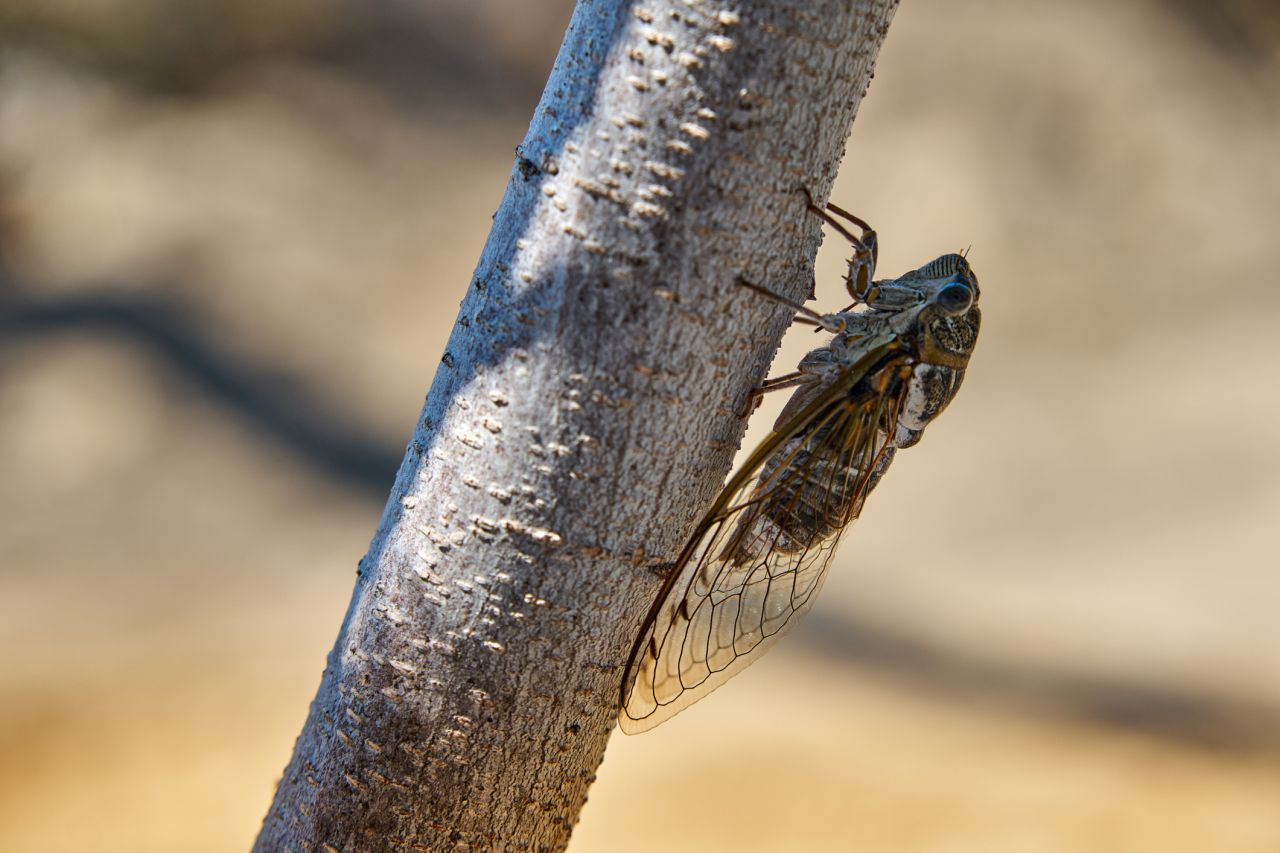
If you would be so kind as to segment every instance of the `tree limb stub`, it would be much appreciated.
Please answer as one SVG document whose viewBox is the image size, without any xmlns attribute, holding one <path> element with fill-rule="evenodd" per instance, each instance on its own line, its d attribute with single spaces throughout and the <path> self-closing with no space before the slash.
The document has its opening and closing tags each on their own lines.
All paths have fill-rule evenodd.
<svg viewBox="0 0 1280 853">
<path fill-rule="evenodd" d="M 511 179 L 401 468 L 308 717 L 255 849 L 366 851 L 564 848 L 614 726 L 619 682 L 632 639 L 671 560 L 723 481 L 744 426 L 737 414 L 750 387 L 760 381 L 790 319 L 786 309 L 735 284 L 740 275 L 794 300 L 806 297 L 821 228 L 806 212 L 802 186 L 824 199 L 896 3 L 892 0 L 814 0 L 807 3 L 712 0 L 580 0 L 541 102 L 517 156 Z"/>
</svg>

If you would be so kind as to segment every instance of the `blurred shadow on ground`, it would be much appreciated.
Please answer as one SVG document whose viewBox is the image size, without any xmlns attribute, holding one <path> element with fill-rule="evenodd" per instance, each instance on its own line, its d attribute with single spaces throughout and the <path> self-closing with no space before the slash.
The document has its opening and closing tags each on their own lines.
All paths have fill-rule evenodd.
<svg viewBox="0 0 1280 853">
<path fill-rule="evenodd" d="M 38 300 L 10 299 L 0 305 L 0 341 L 7 344 L 58 335 L 115 336 L 141 347 L 156 364 L 174 374 L 188 389 L 205 395 L 258 434 L 259 438 L 297 457 L 320 474 L 372 498 L 386 496 L 402 453 L 344 415 L 348 408 L 326 405 L 299 383 L 282 381 L 260 366 L 245 363 L 236 356 L 233 348 L 201 327 L 191 312 L 180 302 L 135 293 L 127 295 L 102 286 L 89 286 L 86 293 Z M 149 292 L 165 292 L 163 287 L 146 287 Z"/>
<path fill-rule="evenodd" d="M 0 340 L 9 343 L 64 335 L 120 337 L 134 344 L 191 390 L 204 395 L 264 441 L 298 458 L 320 475 L 376 501 L 385 496 L 401 459 L 401 451 L 343 413 L 351 409 L 325 403 L 303 383 L 281 380 L 268 369 L 241 360 L 229 344 L 208 332 L 182 303 L 138 294 L 126 295 L 111 287 L 90 287 L 87 294 L 37 300 L 9 298 L 0 307 Z M 808 617 L 799 635 L 806 640 L 810 652 L 864 666 L 919 689 L 976 702 L 991 702 L 1163 736 L 1211 748 L 1280 750 L 1280 732 L 1274 712 L 1262 706 L 1163 687 L 1037 669 L 955 654 L 906 635 L 818 611 Z"/>
<path fill-rule="evenodd" d="M 1280 753 L 1280 731 L 1274 711 L 1261 704 L 1209 696 L 1168 686 L 1139 684 L 1081 674 L 1051 672 L 990 659 L 958 655 L 905 634 L 819 611 L 807 615 L 803 629 L 796 632 L 807 641 L 808 652 L 857 664 L 915 688 L 977 704 L 995 703 L 1045 715 L 1073 718 L 1110 727 L 1171 738 L 1206 748 L 1252 750 Z"/>
<path fill-rule="evenodd" d="M 1165 0 L 1166 5 L 1192 27 L 1203 42 L 1212 47 L 1247 73 L 1254 75 L 1257 82 L 1277 82 L 1264 79 L 1265 75 L 1274 73 L 1280 60 L 1280 6 L 1272 0 L 1220 0 L 1214 3 L 1203 0 Z"/>
</svg>

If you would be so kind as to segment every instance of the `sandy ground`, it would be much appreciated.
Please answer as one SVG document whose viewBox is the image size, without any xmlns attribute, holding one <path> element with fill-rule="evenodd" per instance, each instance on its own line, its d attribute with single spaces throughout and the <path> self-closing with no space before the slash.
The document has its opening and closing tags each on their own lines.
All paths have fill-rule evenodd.
<svg viewBox="0 0 1280 853">
<path fill-rule="evenodd" d="M 902 454 L 844 548 L 810 625 L 743 677 L 659 731 L 611 743 L 573 850 L 1280 851 L 1280 639 L 1274 529 L 1280 513 L 1280 405 L 1276 397 L 1280 192 L 1276 65 L 1209 41 L 1163 4 L 911 0 L 895 22 L 833 196 L 874 222 L 882 237 L 881 271 L 892 274 L 966 245 L 983 284 L 984 335 L 962 395 L 918 449 Z M 0 342 L 0 643 L 0 850 L 244 850 L 252 838 L 311 697 L 402 444 L 410 432 L 531 108 L 468 109 L 455 98 L 416 106 L 320 64 L 263 62 L 231 74 L 197 98 L 142 90 L 26 48 L 0 53 L 0 240 L 12 279 L 0 297 L 62 308 L 62 322 Z M 820 297 L 835 308 L 840 249 L 832 243 L 820 259 Z M 784 371 L 814 338 L 791 337 L 776 363 Z M 66 322 L 76 305 L 112 315 L 116 321 Z M 139 316 L 181 333 L 168 345 Z"/>
</svg>

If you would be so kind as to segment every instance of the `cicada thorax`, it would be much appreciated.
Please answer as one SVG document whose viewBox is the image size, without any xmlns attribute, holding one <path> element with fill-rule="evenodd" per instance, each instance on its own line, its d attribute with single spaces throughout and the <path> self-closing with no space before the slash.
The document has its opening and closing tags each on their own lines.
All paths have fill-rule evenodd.
<svg viewBox="0 0 1280 853">
<path fill-rule="evenodd" d="M 918 442 L 926 426 L 940 414 L 955 396 L 961 386 L 969 359 L 977 340 L 981 319 L 980 311 L 975 302 L 961 314 L 951 314 L 932 306 L 923 311 L 909 337 L 914 353 L 915 364 L 908 382 L 893 444 L 899 448 L 909 447 Z M 949 255 L 938 259 L 920 270 L 940 278 L 957 274 L 976 293 L 977 283 L 963 258 L 957 255 Z"/>
<path fill-rule="evenodd" d="M 938 416 L 958 392 L 964 377 L 964 370 L 930 363 L 917 363 L 912 369 L 906 387 L 900 414 L 897 420 L 893 443 L 893 447 L 904 448 L 912 446 L 918 442 L 928 424 Z"/>
<path fill-rule="evenodd" d="M 921 361 L 951 367 L 962 370 L 966 367 L 977 340 L 982 314 L 975 304 L 963 314 L 954 316 L 935 311 L 923 318 L 919 326 L 919 335 L 916 345 Z"/>
<path fill-rule="evenodd" d="M 916 361 L 907 382 L 893 443 L 898 448 L 910 447 L 918 442 L 924 430 L 946 407 L 959 391 L 965 375 L 965 369 L 976 338 L 980 316 L 975 306 L 967 314 L 958 317 L 942 316 L 931 318 L 921 324 L 918 337 Z"/>
</svg>

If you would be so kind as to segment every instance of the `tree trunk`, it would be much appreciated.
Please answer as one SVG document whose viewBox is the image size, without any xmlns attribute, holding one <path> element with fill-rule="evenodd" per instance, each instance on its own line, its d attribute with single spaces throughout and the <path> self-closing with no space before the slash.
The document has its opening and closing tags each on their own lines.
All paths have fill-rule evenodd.
<svg viewBox="0 0 1280 853">
<path fill-rule="evenodd" d="M 256 850 L 340 851 L 565 848 L 614 725 L 622 668 L 640 623 L 685 537 L 722 484 L 745 425 L 738 411 L 764 373 L 791 313 L 735 283 L 740 275 L 795 300 L 808 296 L 820 227 L 806 211 L 802 186 L 824 199 L 897 0 L 748 0 L 733 4 L 698 0 L 580 0 L 533 121 L 375 536 L 311 710 L 258 838 Z"/>
</svg>

